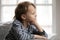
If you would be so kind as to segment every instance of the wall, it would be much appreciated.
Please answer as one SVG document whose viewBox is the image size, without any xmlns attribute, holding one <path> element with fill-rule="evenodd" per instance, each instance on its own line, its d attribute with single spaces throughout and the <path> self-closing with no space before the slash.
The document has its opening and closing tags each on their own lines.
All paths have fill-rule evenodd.
<svg viewBox="0 0 60 40">
<path fill-rule="evenodd" d="M 53 16 L 52 14 L 53 18 L 53 32 L 56 33 L 56 37 L 54 39 L 52 38 L 51 40 L 60 40 L 60 0 L 53 0 Z"/>
<path fill-rule="evenodd" d="M 57 32 L 56 40 L 60 40 L 60 0 L 56 0 L 56 34 Z"/>
</svg>

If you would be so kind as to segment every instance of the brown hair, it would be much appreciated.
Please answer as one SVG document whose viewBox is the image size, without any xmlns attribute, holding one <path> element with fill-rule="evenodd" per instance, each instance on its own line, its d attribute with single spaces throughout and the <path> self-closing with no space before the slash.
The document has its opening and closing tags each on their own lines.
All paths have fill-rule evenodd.
<svg viewBox="0 0 60 40">
<path fill-rule="evenodd" d="M 19 3 L 16 8 L 15 11 L 15 17 L 13 18 L 20 20 L 18 21 L 22 21 L 21 15 L 27 13 L 28 9 L 28 6 L 31 5 L 35 8 L 36 8 L 34 4 L 29 2 L 21 2 L 23 3 Z"/>
</svg>

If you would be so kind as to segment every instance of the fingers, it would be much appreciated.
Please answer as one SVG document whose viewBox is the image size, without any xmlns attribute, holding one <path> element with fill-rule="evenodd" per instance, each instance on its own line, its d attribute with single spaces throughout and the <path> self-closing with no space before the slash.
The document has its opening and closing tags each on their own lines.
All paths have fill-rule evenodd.
<svg viewBox="0 0 60 40">
<path fill-rule="evenodd" d="M 45 36 L 44 39 L 44 40 L 48 40 Z"/>
</svg>

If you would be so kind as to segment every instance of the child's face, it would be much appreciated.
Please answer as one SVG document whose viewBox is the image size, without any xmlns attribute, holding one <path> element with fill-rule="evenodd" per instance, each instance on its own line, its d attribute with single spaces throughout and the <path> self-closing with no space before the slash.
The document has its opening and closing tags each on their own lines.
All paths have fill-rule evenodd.
<svg viewBox="0 0 60 40">
<path fill-rule="evenodd" d="M 36 8 L 34 8 L 31 4 L 28 8 L 28 12 L 26 14 L 26 20 L 30 22 L 34 21 L 35 19 L 36 21 L 36 15 L 37 17 L 36 12 Z"/>
<path fill-rule="evenodd" d="M 28 10 L 28 12 L 27 13 L 22 15 L 22 19 L 25 21 L 31 22 L 35 20 L 36 20 L 36 8 L 35 8 L 31 5 L 29 5 Z"/>
</svg>

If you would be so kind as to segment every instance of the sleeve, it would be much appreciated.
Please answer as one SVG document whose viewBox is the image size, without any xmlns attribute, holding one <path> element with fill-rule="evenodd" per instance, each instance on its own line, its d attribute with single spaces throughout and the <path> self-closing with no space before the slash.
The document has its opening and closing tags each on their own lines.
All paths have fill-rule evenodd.
<svg viewBox="0 0 60 40">
<path fill-rule="evenodd" d="M 17 40 L 28 40 L 33 39 L 34 35 L 32 34 L 27 33 L 22 29 L 18 26 L 20 25 L 14 25 L 13 30 L 13 34 Z M 15 26 L 16 26 L 16 27 L 15 28 Z"/>
<path fill-rule="evenodd" d="M 33 34 L 44 35 L 46 37 L 48 37 L 48 35 L 43 29 L 43 32 L 39 32 L 35 26 L 33 25 L 31 25 L 31 26 L 33 30 Z"/>
</svg>

